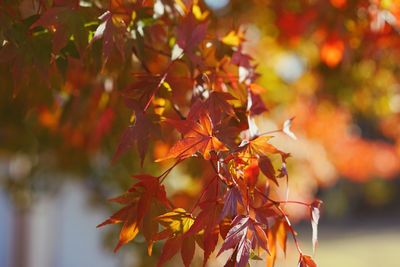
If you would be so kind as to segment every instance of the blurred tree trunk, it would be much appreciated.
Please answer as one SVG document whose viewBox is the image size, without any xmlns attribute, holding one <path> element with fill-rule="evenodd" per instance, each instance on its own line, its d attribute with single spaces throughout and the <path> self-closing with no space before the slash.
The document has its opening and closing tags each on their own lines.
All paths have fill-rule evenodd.
<svg viewBox="0 0 400 267">
<path fill-rule="evenodd" d="M 29 229 L 28 225 L 29 219 L 29 214 L 28 209 L 24 209 L 14 208 L 13 223 L 12 248 L 11 267 L 28 267 L 29 265 L 28 261 L 29 237 Z"/>
</svg>

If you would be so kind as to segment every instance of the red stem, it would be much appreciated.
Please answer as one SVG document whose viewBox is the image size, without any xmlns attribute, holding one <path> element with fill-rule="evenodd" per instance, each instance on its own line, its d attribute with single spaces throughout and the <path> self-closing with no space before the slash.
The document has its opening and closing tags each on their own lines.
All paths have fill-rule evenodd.
<svg viewBox="0 0 400 267">
<path fill-rule="evenodd" d="M 191 210 L 190 213 L 194 213 L 193 212 L 195 209 L 199 204 L 201 200 L 201 198 L 202 198 L 209 187 L 215 179 L 217 176 L 218 175 L 214 176 L 206 186 L 203 191 L 199 198 L 197 200 L 195 204 Z"/>
<path fill-rule="evenodd" d="M 280 204 L 283 203 L 289 203 L 300 204 L 309 206 L 308 204 L 297 201 L 276 201 L 272 199 L 271 199 L 263 193 L 257 188 L 256 187 L 256 191 L 268 200 L 272 202 L 279 211 L 284 218 L 288 225 L 289 229 L 291 233 L 297 249 L 301 256 L 302 254 L 302 252 L 299 245 L 298 241 L 296 237 L 296 234 L 294 230 L 288 217 L 285 212 L 281 207 Z"/>
<path fill-rule="evenodd" d="M 160 81 L 157 86 L 153 91 L 150 98 L 144 108 L 144 113 L 147 110 L 150 105 L 150 104 L 154 97 L 157 92 L 161 86 L 164 82 L 168 74 L 170 69 L 174 62 L 175 61 L 170 61 Z"/>
<path fill-rule="evenodd" d="M 159 174 L 158 179 L 162 179 L 160 181 L 161 184 L 163 182 L 168 175 L 172 170 L 175 167 L 181 162 L 184 160 L 179 160 L 177 161 L 169 168 L 160 175 Z"/>
<path fill-rule="evenodd" d="M 290 231 L 292 235 L 294 242 L 299 253 L 301 255 L 303 254 L 300 248 L 298 241 L 296 237 L 296 234 L 294 230 L 288 217 L 284 211 L 279 205 L 275 205 L 285 219 L 288 225 Z"/>
</svg>

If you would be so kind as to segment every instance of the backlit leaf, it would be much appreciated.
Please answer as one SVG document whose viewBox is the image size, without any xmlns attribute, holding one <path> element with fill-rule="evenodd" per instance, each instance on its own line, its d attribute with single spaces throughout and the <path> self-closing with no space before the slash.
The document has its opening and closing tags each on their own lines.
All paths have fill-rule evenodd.
<svg viewBox="0 0 400 267">
<path fill-rule="evenodd" d="M 203 155 L 206 160 L 210 159 L 212 150 L 215 152 L 227 150 L 224 144 L 216 138 L 213 134 L 213 125 L 209 116 L 208 115 L 204 115 L 200 117 L 200 118 L 198 123 L 184 121 L 180 122 L 175 122 L 177 129 L 181 131 L 184 135 L 183 139 L 177 142 L 170 150 L 167 156 L 156 161 L 162 161 L 168 159 L 177 158 L 182 159 L 187 158 L 193 156 L 197 152 Z"/>
<path fill-rule="evenodd" d="M 317 247 L 318 237 L 318 224 L 320 216 L 320 206 L 322 202 L 318 200 L 313 202 L 310 208 L 311 210 L 311 215 L 312 233 L 312 237 L 313 251 L 315 254 L 316 245 Z"/>
<path fill-rule="evenodd" d="M 290 128 L 291 128 L 291 125 L 294 118 L 293 118 L 286 120 L 283 125 L 283 132 L 290 137 L 295 140 L 297 140 L 297 139 L 296 135 L 292 132 Z"/>
</svg>

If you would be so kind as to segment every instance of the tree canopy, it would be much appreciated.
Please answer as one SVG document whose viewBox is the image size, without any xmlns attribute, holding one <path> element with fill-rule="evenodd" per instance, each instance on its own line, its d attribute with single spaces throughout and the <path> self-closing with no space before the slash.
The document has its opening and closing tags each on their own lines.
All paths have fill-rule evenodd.
<svg viewBox="0 0 400 267">
<path fill-rule="evenodd" d="M 398 79 L 399 39 L 398 35 L 400 7 L 396 1 L 269 1 L 265 0 L 233 1 L 223 7 L 212 9 L 200 0 L 153 0 L 68 1 L 62 0 L 14 1 L 2 0 L 0 4 L 0 81 L 2 85 L 0 102 L 2 127 L 0 143 L 5 151 L 18 151 L 38 155 L 40 161 L 51 168 L 68 170 L 88 168 L 104 155 L 108 162 L 131 161 L 134 183 L 121 195 L 110 200 L 124 206 L 98 226 L 121 223 L 122 227 L 115 250 L 134 239 L 139 234 L 143 235 L 150 256 L 155 242 L 165 241 L 158 262 L 158 267 L 180 252 L 184 266 L 190 266 L 197 246 L 204 252 L 204 265 L 215 250 L 219 239 L 224 239 L 218 255 L 230 249 L 231 253 L 226 266 L 246 266 L 250 260 L 266 257 L 268 266 L 274 266 L 278 247 L 286 253 L 287 235 L 292 237 L 299 253 L 299 267 L 316 266 L 314 260 L 303 252 L 298 244 L 288 207 L 294 205 L 306 209 L 313 229 L 312 243 L 315 250 L 321 201 L 288 199 L 288 190 L 290 153 L 273 142 L 276 137 L 297 140 L 291 124 L 296 124 L 302 134 L 323 143 L 341 175 L 357 180 L 366 180 L 373 174 L 389 178 L 399 171 L 399 128 L 392 126 L 399 120 Z M 374 129 L 385 139 L 371 142 L 349 130 L 353 118 L 374 118 Z M 170 180 L 181 181 L 178 168 L 184 168 L 194 179 L 194 190 L 181 194 L 166 184 Z M 285 58 L 266 60 L 280 49 L 295 51 Z M 259 120 L 261 116 L 275 122 L 276 128 L 266 130 Z M 283 103 L 285 118 L 269 112 Z M 360 172 L 360 166 L 367 166 L 372 157 L 377 163 Z M 280 79 L 271 74 L 274 68 Z M 294 65 L 294 71 L 285 68 Z"/>
</svg>

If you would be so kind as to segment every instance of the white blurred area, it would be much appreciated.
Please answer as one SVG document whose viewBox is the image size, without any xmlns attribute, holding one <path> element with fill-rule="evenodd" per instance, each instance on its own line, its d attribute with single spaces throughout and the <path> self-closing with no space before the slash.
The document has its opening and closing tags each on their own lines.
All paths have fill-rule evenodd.
<svg viewBox="0 0 400 267">
<path fill-rule="evenodd" d="M 11 205 L 4 192 L 0 191 L 0 237 L 0 267 L 88 267 L 92 266 L 101 267 L 110 267 L 121 266 L 122 254 L 114 254 L 104 249 L 102 239 L 104 231 L 96 228 L 97 224 L 109 215 L 93 208 L 87 204 L 87 190 L 80 183 L 67 183 L 56 197 L 43 196 L 34 204 L 32 209 L 23 216 L 19 216 L 12 210 Z M 21 223 L 27 228 L 23 231 L 27 234 L 22 242 L 26 242 L 25 249 L 26 258 L 21 260 L 17 245 L 14 236 L 19 236 L 16 232 Z"/>
<path fill-rule="evenodd" d="M 284 53 L 279 56 L 276 63 L 275 68 L 276 74 L 284 81 L 289 84 L 294 82 L 298 80 L 303 74 L 305 70 L 305 63 L 303 59 L 298 55 L 294 53 Z"/>
<path fill-rule="evenodd" d="M 10 258 L 11 252 L 10 248 L 11 238 L 11 231 L 10 231 L 12 223 L 11 218 L 12 214 L 8 200 L 5 196 L 1 190 L 0 193 L 0 217 L 2 218 L 0 221 L 0 237 L 1 235 L 0 242 L 0 266 L 7 266 L 5 267 L 11 266 Z"/>
</svg>

